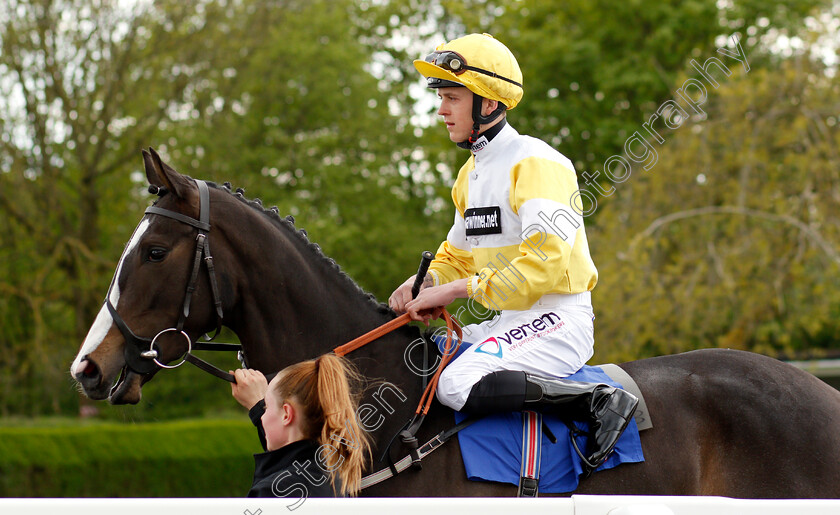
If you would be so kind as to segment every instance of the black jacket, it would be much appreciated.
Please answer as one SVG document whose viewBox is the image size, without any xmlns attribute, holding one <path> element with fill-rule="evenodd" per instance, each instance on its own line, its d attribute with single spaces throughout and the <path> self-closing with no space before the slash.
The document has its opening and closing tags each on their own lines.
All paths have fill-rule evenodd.
<svg viewBox="0 0 840 515">
<path fill-rule="evenodd" d="M 279 449 L 254 455 L 255 461 L 255 472 L 252 486 L 247 497 L 278 497 L 289 498 L 295 508 L 309 497 L 340 497 L 341 480 L 336 477 L 336 489 L 333 490 L 330 474 L 319 467 L 316 455 L 320 445 L 314 440 L 300 440 L 289 444 Z M 257 428 L 262 447 L 266 449 L 265 432 L 260 419 L 265 409 L 264 400 L 249 410 L 249 417 Z"/>
</svg>

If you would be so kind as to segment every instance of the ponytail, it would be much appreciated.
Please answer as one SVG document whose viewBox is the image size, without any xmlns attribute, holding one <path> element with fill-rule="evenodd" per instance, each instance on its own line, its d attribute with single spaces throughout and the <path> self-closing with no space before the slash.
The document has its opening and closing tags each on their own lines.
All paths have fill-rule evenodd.
<svg viewBox="0 0 840 515">
<path fill-rule="evenodd" d="M 371 452 L 369 438 L 366 432 L 359 426 L 356 415 L 363 377 L 348 360 L 331 353 L 315 359 L 295 364 L 281 371 L 275 389 L 278 399 L 293 398 L 298 401 L 303 412 L 302 430 L 306 438 L 316 440 L 319 444 L 332 446 L 336 451 L 327 454 L 324 460 L 326 469 L 332 471 L 331 480 L 335 490 L 337 477 L 341 479 L 339 492 L 343 495 L 355 495 L 359 494 L 363 467 Z"/>
<path fill-rule="evenodd" d="M 368 435 L 358 424 L 356 413 L 359 395 L 354 393 L 351 383 L 360 383 L 362 378 L 347 360 L 334 354 L 326 354 L 318 358 L 319 370 L 317 375 L 319 396 L 321 403 L 321 409 L 324 414 L 324 423 L 318 440 L 321 445 L 328 444 L 337 448 L 338 452 L 333 454 L 326 460 L 328 468 L 337 467 L 336 472 L 342 480 L 342 493 L 357 495 L 360 490 L 361 478 L 366 459 L 370 454 L 370 444 Z"/>
</svg>

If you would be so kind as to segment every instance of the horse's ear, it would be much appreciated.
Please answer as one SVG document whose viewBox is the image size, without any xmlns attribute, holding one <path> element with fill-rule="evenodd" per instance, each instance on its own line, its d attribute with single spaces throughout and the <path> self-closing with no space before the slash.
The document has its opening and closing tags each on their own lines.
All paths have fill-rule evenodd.
<svg viewBox="0 0 840 515">
<path fill-rule="evenodd" d="M 150 185 L 153 185 L 161 187 L 181 198 L 185 198 L 189 185 L 188 180 L 172 168 L 164 163 L 157 152 L 152 147 L 148 151 L 142 150 L 146 175 Z"/>
<path fill-rule="evenodd" d="M 146 176 L 149 184 L 154 186 L 163 187 L 164 185 L 156 173 L 154 167 L 154 163 L 150 152 L 145 149 L 142 149 L 142 153 L 144 164 Z"/>
</svg>

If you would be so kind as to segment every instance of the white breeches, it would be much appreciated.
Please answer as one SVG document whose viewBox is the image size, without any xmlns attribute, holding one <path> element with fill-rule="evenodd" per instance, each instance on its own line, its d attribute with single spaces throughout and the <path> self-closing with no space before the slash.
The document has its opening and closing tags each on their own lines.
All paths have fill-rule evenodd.
<svg viewBox="0 0 840 515">
<path fill-rule="evenodd" d="M 519 370 L 547 377 L 563 378 L 576 372 L 592 357 L 594 340 L 593 315 L 590 292 L 571 295 L 546 295 L 528 310 L 522 311 L 505 310 L 491 320 L 464 327 L 464 340 L 474 344 L 447 366 L 441 374 L 437 388 L 437 396 L 441 403 L 459 411 L 466 401 L 472 386 L 487 374 L 500 370 Z"/>
</svg>

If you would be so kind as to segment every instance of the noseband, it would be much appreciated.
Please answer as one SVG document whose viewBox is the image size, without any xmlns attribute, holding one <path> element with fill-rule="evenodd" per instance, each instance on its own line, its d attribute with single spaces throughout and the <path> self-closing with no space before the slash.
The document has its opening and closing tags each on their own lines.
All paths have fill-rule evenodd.
<svg viewBox="0 0 840 515">
<path fill-rule="evenodd" d="M 110 301 L 110 294 L 113 284 L 120 279 L 116 275 L 107 294 L 105 302 L 113 320 L 125 340 L 124 355 L 127 367 L 134 372 L 142 375 L 151 373 L 158 368 L 175 368 L 188 361 L 211 373 L 234 383 L 232 376 L 203 361 L 191 354 L 192 350 L 240 350 L 241 360 L 241 346 L 233 344 L 212 344 L 192 340 L 183 329 L 185 322 L 189 315 L 192 296 L 196 288 L 202 257 L 207 269 L 217 321 L 216 331 L 211 340 L 217 336 L 221 330 L 223 315 L 222 305 L 215 274 L 215 269 L 209 246 L 208 235 L 210 228 L 210 211 L 209 190 L 205 181 L 195 180 L 199 193 L 199 220 L 185 215 L 153 205 L 145 209 L 145 214 L 164 216 L 194 227 L 198 230 L 194 260 L 184 296 L 183 307 L 175 326 L 161 330 L 152 338 L 137 336 L 127 325 Z M 187 343 L 187 350 L 180 361 L 174 365 L 167 365 L 158 360 L 162 352 L 157 344 L 158 338 L 169 332 L 181 334 Z"/>
</svg>

